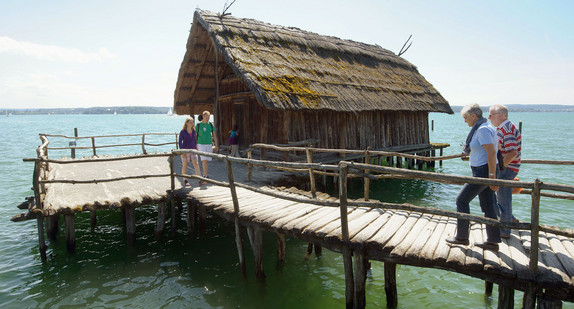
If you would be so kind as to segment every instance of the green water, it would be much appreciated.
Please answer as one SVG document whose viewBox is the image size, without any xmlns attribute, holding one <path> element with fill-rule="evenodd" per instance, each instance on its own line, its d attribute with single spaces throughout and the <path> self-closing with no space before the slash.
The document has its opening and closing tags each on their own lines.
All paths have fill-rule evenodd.
<svg viewBox="0 0 574 309">
<path fill-rule="evenodd" d="M 61 230 L 56 242 L 48 243 L 48 261 L 42 264 L 37 247 L 37 231 L 35 221 L 13 223 L 8 220 L 20 211 L 15 206 L 31 195 L 31 180 L 33 164 L 21 162 L 23 157 L 35 157 L 35 148 L 41 143 L 37 133 L 73 135 L 73 129 L 77 127 L 81 136 L 130 133 L 178 132 L 185 118 L 160 115 L 98 115 L 74 116 L 52 115 L 0 117 L 0 126 L 4 134 L 0 141 L 0 220 L 3 224 L 0 230 L 0 308 L 298 308 L 343 308 L 345 303 L 342 256 L 324 249 L 322 256 L 304 260 L 306 243 L 287 237 L 286 263 L 279 265 L 276 261 L 276 240 L 274 234 L 264 233 L 264 266 L 267 277 L 264 281 L 255 279 L 249 245 L 245 244 L 247 263 L 247 278 L 242 278 L 238 265 L 232 225 L 214 215 L 209 215 L 206 233 L 190 239 L 186 234 L 185 214 L 177 218 L 177 233 L 172 237 L 168 229 L 160 240 L 153 239 L 156 213 L 154 205 L 137 209 L 137 244 L 127 247 L 119 211 L 98 211 L 98 227 L 91 231 L 89 214 L 78 215 L 76 221 L 77 249 L 73 256 L 66 253 L 64 234 Z M 484 298 L 484 281 L 440 270 L 398 266 L 397 273 L 399 308 L 496 308 L 498 294 Z M 516 122 L 523 121 L 523 158 L 535 159 L 574 160 L 574 143 L 571 136 L 574 126 L 571 113 L 515 113 L 512 118 Z M 405 202 L 454 210 L 454 198 L 461 187 L 413 180 L 387 180 L 372 184 L 370 196 L 389 202 Z M 430 114 L 435 126 L 430 141 L 451 143 L 445 154 L 456 154 L 469 129 L 459 115 Z M 572 228 L 574 201 L 559 201 L 542 198 L 541 223 Z M 523 167 L 519 175 L 522 180 L 531 181 L 537 177 L 545 182 L 573 184 L 572 167 L 529 165 Z M 385 307 L 383 263 L 373 262 L 367 281 L 367 308 Z M 469 176 L 468 162 L 451 160 L 435 170 L 439 172 Z M 529 219 L 530 197 L 521 195 L 514 198 L 515 215 L 519 218 Z M 351 185 L 350 197 L 359 197 L 363 188 L 358 182 Z M 515 307 L 520 308 L 522 293 L 516 291 Z M 130 154 L 141 150 L 135 148 L 119 150 Z M 479 208 L 475 201 L 470 207 L 475 214 Z M 574 308 L 573 303 L 564 303 L 564 308 Z M 51 156 L 70 154 L 53 152 Z"/>
</svg>

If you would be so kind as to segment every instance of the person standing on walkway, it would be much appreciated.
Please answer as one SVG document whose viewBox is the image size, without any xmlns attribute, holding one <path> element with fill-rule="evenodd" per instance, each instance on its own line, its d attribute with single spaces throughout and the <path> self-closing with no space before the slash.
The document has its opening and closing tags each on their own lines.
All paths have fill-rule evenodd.
<svg viewBox="0 0 574 309">
<path fill-rule="evenodd" d="M 218 143 L 213 124 L 209 122 L 210 114 L 207 110 L 202 113 L 202 121 L 196 125 L 196 130 L 198 133 L 198 150 L 202 152 L 213 153 L 213 146 L 215 146 L 215 152 L 218 152 Z M 202 163 L 203 173 L 203 177 L 208 178 L 208 162 L 212 160 L 212 158 L 207 156 L 200 156 Z M 200 186 L 206 183 L 200 180 Z"/>
<path fill-rule="evenodd" d="M 236 157 L 240 157 L 239 150 L 238 140 L 239 138 L 239 127 L 236 123 L 233 127 L 233 129 L 229 132 L 230 134 L 228 141 L 229 147 L 230 145 L 229 153 L 231 156 Z"/>
<path fill-rule="evenodd" d="M 496 133 L 498 140 L 498 148 L 502 155 L 503 161 L 498 164 L 503 164 L 504 168 L 498 176 L 499 179 L 506 180 L 514 180 L 518 173 L 521 163 L 521 134 L 516 125 L 508 120 L 508 109 L 503 105 L 492 105 L 489 110 L 489 118 L 493 126 L 497 127 Z M 495 204 L 495 208 L 500 215 L 500 222 L 511 223 L 514 219 L 512 212 L 512 192 L 513 188 L 509 187 L 500 187 L 496 195 Z M 510 238 L 510 230 L 505 228 L 501 228 L 501 237 L 506 239 Z"/>
<path fill-rule="evenodd" d="M 179 149 L 192 149 L 197 150 L 197 136 L 193 117 L 188 117 L 185 122 L 181 131 L 180 131 L 178 143 L 179 145 Z M 199 176 L 200 172 L 197 155 L 190 153 L 185 153 L 181 155 L 182 163 L 182 167 L 181 174 L 187 174 L 187 170 L 188 162 L 192 162 L 194 168 L 195 174 Z M 184 179 L 184 183 L 186 187 L 190 186 L 190 185 L 187 179 Z"/>
<path fill-rule="evenodd" d="M 497 166 L 496 161 L 496 147 L 498 143 L 494 128 L 488 125 L 487 121 L 482 115 L 482 108 L 477 104 L 471 104 L 464 107 L 461 111 L 461 115 L 471 129 L 466 139 L 463 151 L 468 154 L 473 177 L 477 177 L 495 179 Z M 470 214 L 470 202 L 478 195 L 481 209 L 487 218 L 497 219 L 494 204 L 494 192 L 499 188 L 492 186 L 466 183 L 462 188 L 456 199 L 457 211 L 463 213 Z M 486 250 L 498 251 L 501 240 L 500 235 L 500 231 L 498 227 L 487 225 L 486 228 L 487 240 L 484 242 L 478 242 L 474 245 Z M 450 244 L 461 245 L 469 245 L 469 221 L 465 219 L 457 219 L 457 229 L 455 237 L 446 238 L 446 242 Z"/>
</svg>

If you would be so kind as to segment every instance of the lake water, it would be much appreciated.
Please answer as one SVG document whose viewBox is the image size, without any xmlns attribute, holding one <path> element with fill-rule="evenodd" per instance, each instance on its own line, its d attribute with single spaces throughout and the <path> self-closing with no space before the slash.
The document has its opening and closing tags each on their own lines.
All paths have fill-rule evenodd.
<svg viewBox="0 0 574 309">
<path fill-rule="evenodd" d="M 21 158 L 33 158 L 40 141 L 38 133 L 59 134 L 71 136 L 77 127 L 80 136 L 133 133 L 180 132 L 184 117 L 160 115 L 50 115 L 0 117 L 3 136 L 0 140 L 0 223 L 0 308 L 324 308 L 345 308 L 342 255 L 325 250 L 320 258 L 314 256 L 304 261 L 306 243 L 287 237 L 286 261 L 282 266 L 276 263 L 276 242 L 274 234 L 264 233 L 264 266 L 267 277 L 263 282 L 255 279 L 250 246 L 246 243 L 247 278 L 242 278 L 238 265 L 233 225 L 214 215 L 209 215 L 206 234 L 190 239 L 187 235 L 184 218 L 178 218 L 176 235 L 172 237 L 167 229 L 162 239 L 154 240 L 155 206 L 140 207 L 137 212 L 137 244 L 128 247 L 119 211 L 98 211 L 98 227 L 91 231 L 89 214 L 78 215 L 76 221 L 77 250 L 73 256 L 66 252 L 64 234 L 61 230 L 56 241 L 48 244 L 48 261 L 42 264 L 38 250 L 36 220 L 18 223 L 11 222 L 9 218 L 21 212 L 16 206 L 31 194 L 33 163 L 24 163 Z M 497 288 L 491 297 L 484 297 L 484 281 L 447 271 L 406 266 L 397 266 L 398 308 L 497 308 Z M 516 123 L 523 121 L 523 159 L 574 160 L 573 113 L 513 113 L 510 118 Z M 454 200 L 461 187 L 413 180 L 386 180 L 372 184 L 371 196 L 389 202 L 403 202 L 455 210 Z M 445 155 L 458 153 L 469 129 L 459 115 L 431 114 L 430 119 L 435 121 L 430 141 L 452 144 L 445 151 Z M 518 177 L 527 182 L 539 177 L 545 183 L 574 184 L 573 166 L 523 165 Z M 541 223 L 572 228 L 574 201 L 554 200 L 543 198 L 541 202 Z M 367 308 L 385 307 L 383 263 L 373 262 L 367 282 Z M 458 159 L 445 162 L 437 172 L 470 176 L 468 163 Z M 515 194 L 513 208 L 518 219 L 528 220 L 530 215 L 530 197 Z M 357 183 L 351 186 L 350 197 L 361 197 L 362 187 Z M 522 293 L 515 292 L 515 307 L 520 308 Z M 474 201 L 470 208 L 473 213 L 478 214 L 479 205 Z M 128 148 L 119 151 L 133 153 L 141 150 Z M 573 303 L 564 303 L 564 308 L 574 308 Z M 58 152 L 50 152 L 51 157 L 59 156 Z M 159 150 L 163 151 L 172 148 L 167 146 Z M 81 157 L 90 153 L 77 153 Z"/>
</svg>

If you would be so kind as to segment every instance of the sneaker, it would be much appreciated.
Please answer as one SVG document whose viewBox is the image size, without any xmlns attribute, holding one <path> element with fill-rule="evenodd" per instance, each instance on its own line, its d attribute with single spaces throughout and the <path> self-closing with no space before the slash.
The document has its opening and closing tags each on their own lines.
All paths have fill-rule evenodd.
<svg viewBox="0 0 574 309">
<path fill-rule="evenodd" d="M 199 180 L 199 186 L 201 186 L 207 184 L 207 182 L 203 180 Z M 208 176 L 201 175 L 203 176 L 201 177 L 208 178 Z"/>
<path fill-rule="evenodd" d="M 465 246 L 469 244 L 469 240 L 467 239 L 460 239 L 456 237 L 448 237 L 450 238 L 446 238 L 445 241 L 450 244 L 457 245 L 463 245 Z"/>
<path fill-rule="evenodd" d="M 473 244 L 477 247 L 481 248 L 485 250 L 488 250 L 496 252 L 499 250 L 499 245 L 496 243 L 488 242 L 480 242 Z"/>
<path fill-rule="evenodd" d="M 190 183 L 186 180 L 188 179 L 185 179 L 184 182 L 184 186 L 187 187 L 191 187 Z"/>
</svg>

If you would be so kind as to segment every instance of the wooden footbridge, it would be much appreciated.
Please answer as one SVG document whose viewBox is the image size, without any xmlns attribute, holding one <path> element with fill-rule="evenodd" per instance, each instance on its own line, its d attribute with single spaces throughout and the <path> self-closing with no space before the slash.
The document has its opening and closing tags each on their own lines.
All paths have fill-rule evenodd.
<svg viewBox="0 0 574 309">
<path fill-rule="evenodd" d="M 310 148 L 253 145 L 281 151 L 306 153 L 307 163 L 260 160 L 253 159 L 250 153 L 247 159 L 210 154 L 215 160 L 210 163 L 210 179 L 179 173 L 178 158 L 182 152 L 200 153 L 193 150 L 177 150 L 163 154 L 56 160 L 47 158 L 47 140 L 38 150 L 38 158 L 25 160 L 35 161 L 34 184 L 35 198 L 27 213 L 12 219 L 16 221 L 35 218 L 38 222 L 40 251 L 45 259 L 44 221 L 49 238 L 57 229 L 59 215 L 64 215 L 69 250 L 75 249 L 74 213 L 90 210 L 94 215 L 97 209 L 121 208 L 125 212 L 128 241 L 135 241 L 135 208 L 142 204 L 158 204 L 158 219 L 156 233 L 162 233 L 166 212 L 166 202 L 171 202 L 173 217 L 177 204 L 186 201 L 189 227 L 194 226 L 196 209 L 202 214 L 206 208 L 235 223 L 237 250 L 242 271 L 246 272 L 241 229 L 246 228 L 254 255 L 257 277 L 264 277 L 261 233 L 266 230 L 277 234 L 279 258 L 283 260 L 286 235 L 344 254 L 347 307 L 365 308 L 365 283 L 369 260 L 383 261 L 385 270 L 385 289 L 388 307 L 397 305 L 395 272 L 397 264 L 445 269 L 485 280 L 488 294 L 494 283 L 499 285 L 499 308 L 513 308 L 514 290 L 524 291 L 523 308 L 534 308 L 537 298 L 539 306 L 546 308 L 561 306 L 561 300 L 574 302 L 574 231 L 539 225 L 538 213 L 540 196 L 573 199 L 574 187 L 565 185 L 483 179 L 433 173 L 378 165 L 380 158 L 396 157 L 408 160 L 435 161 L 461 156 L 433 157 L 381 151 L 330 150 Z M 532 214 L 530 222 L 504 224 L 492 219 L 434 208 L 380 202 L 368 199 L 352 200 L 347 199 L 347 180 L 354 177 L 363 179 L 366 194 L 370 180 L 385 178 L 413 178 L 453 184 L 475 183 L 524 188 L 523 193 L 532 195 Z M 448 246 L 444 239 L 455 234 L 457 219 L 471 220 L 470 244 L 486 240 L 485 225 L 512 228 L 511 238 L 503 241 L 498 252 L 486 251 L 474 246 Z M 328 152 L 350 156 L 362 153 L 363 162 L 341 161 L 336 165 L 313 162 L 313 152 Z M 316 175 L 332 176 L 339 181 L 339 197 L 316 192 Z M 285 178 L 293 177 L 294 173 L 306 175 L 310 191 L 271 186 Z M 209 185 L 188 187 L 183 186 L 182 178 L 207 180 Z M 546 193 L 541 190 L 563 191 L 567 194 Z M 573 163 L 545 161 L 531 163 Z"/>
</svg>

